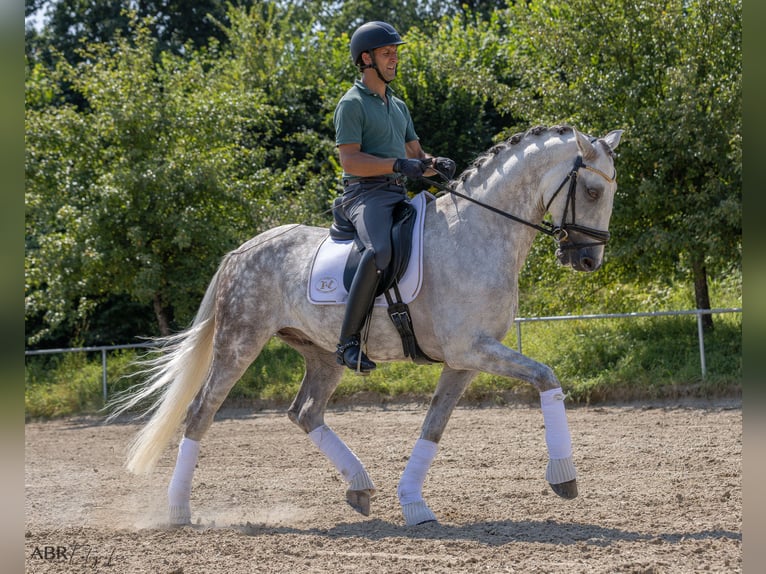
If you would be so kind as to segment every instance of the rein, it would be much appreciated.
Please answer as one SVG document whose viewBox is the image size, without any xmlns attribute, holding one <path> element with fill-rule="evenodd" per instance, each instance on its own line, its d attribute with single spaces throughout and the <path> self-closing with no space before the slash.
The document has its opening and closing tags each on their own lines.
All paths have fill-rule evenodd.
<svg viewBox="0 0 766 574">
<path fill-rule="evenodd" d="M 506 218 L 525 225 L 552 237 L 560 249 L 573 249 L 592 246 L 605 245 L 611 237 L 609 232 L 575 224 L 575 197 L 577 178 L 580 169 L 586 169 L 599 175 L 611 183 L 616 179 L 595 168 L 587 165 L 583 162 L 582 157 L 578 154 L 573 167 L 556 190 L 546 205 L 547 210 L 563 188 L 569 182 L 566 204 L 560 227 L 544 220 L 541 224 L 536 224 L 459 192 L 451 186 L 426 178 L 421 178 L 439 189 L 469 201 Z M 595 241 L 586 243 L 569 243 L 569 230 L 574 231 L 595 239 Z M 571 223 L 565 222 L 571 207 Z M 442 178 L 447 179 L 444 173 L 435 170 Z"/>
<path fill-rule="evenodd" d="M 587 165 L 583 162 L 582 157 L 578 155 L 571 170 L 556 190 L 546 206 L 546 211 L 564 186 L 569 182 L 568 197 L 561 225 L 557 226 L 547 221 L 536 224 L 471 197 L 456 191 L 452 186 L 422 176 L 420 179 L 444 192 L 452 194 L 482 207 L 506 218 L 530 227 L 553 238 L 559 249 L 573 249 L 606 244 L 611 236 L 609 232 L 575 224 L 575 197 L 577 174 L 580 169 L 585 169 L 597 174 L 610 183 L 615 181 L 615 176 L 610 177 L 596 168 Z M 587 243 L 574 243 L 569 241 L 568 229 L 592 237 L 595 241 Z M 448 176 L 432 166 L 433 158 L 429 158 L 423 162 L 445 180 L 450 181 Z M 232 253 L 243 253 L 261 244 L 257 243 L 246 247 L 243 245 Z M 296 224 L 283 230 L 279 235 L 287 233 L 305 224 L 305 222 Z M 572 209 L 572 223 L 566 223 L 566 217 L 571 203 Z M 321 215 L 332 213 L 332 207 L 324 211 Z"/>
</svg>

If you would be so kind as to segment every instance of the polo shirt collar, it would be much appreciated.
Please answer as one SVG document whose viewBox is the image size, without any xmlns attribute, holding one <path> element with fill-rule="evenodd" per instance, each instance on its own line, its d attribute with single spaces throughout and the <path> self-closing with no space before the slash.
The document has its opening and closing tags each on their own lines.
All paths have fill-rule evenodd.
<svg viewBox="0 0 766 574">
<path fill-rule="evenodd" d="M 376 96 L 377 98 L 377 93 L 373 92 L 370 88 L 365 85 L 361 79 L 355 79 L 355 86 L 359 88 L 363 92 L 369 95 Z M 390 86 L 391 85 L 386 85 L 386 96 L 394 95 L 395 94 Z"/>
</svg>

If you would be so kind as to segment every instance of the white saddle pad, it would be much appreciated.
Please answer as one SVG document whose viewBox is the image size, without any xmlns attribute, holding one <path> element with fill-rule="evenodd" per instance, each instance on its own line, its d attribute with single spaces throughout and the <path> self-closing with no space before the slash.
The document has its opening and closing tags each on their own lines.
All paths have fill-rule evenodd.
<svg viewBox="0 0 766 574">
<path fill-rule="evenodd" d="M 316 251 L 310 273 L 308 288 L 308 298 L 311 303 L 327 305 L 345 303 L 348 296 L 343 280 L 345 265 L 353 245 L 353 240 L 345 241 L 335 241 L 328 235 Z M 412 249 L 407 269 L 398 284 L 403 303 L 408 303 L 415 299 L 421 288 L 422 280 L 423 243 L 422 239 L 425 214 L 426 196 L 427 192 L 421 192 L 410 200 L 416 211 L 416 219 L 413 231 Z M 385 295 L 380 295 L 375 301 L 376 306 L 387 306 Z"/>
</svg>

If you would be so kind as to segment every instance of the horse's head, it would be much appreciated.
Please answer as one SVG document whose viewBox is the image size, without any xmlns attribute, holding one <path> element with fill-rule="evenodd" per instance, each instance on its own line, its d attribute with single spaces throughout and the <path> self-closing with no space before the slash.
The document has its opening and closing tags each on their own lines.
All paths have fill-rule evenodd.
<svg viewBox="0 0 766 574">
<path fill-rule="evenodd" d="M 613 201 L 617 186 L 613 159 L 615 149 L 619 143 L 623 130 L 614 130 L 602 138 L 590 139 L 574 129 L 578 153 L 573 159 L 570 171 L 557 189 L 548 191 L 545 209 L 551 213 L 554 223 L 554 238 L 557 244 L 556 254 L 561 264 L 568 265 L 579 271 L 594 271 L 600 267 L 603 259 L 604 247 L 609 238 L 608 226 L 613 206 Z"/>
</svg>

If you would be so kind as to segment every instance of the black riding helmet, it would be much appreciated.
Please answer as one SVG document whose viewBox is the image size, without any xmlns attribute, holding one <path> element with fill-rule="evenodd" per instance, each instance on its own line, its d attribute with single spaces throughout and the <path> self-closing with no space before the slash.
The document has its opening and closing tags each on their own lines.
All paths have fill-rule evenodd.
<svg viewBox="0 0 766 574">
<path fill-rule="evenodd" d="M 361 62 L 361 54 L 369 51 L 372 55 L 372 50 L 383 46 L 394 45 L 400 45 L 405 43 L 397 31 L 390 24 L 380 21 L 371 21 L 362 25 L 353 33 L 350 43 L 350 50 L 353 63 L 363 69 L 364 68 Z M 376 68 L 374 62 L 371 67 Z"/>
</svg>

